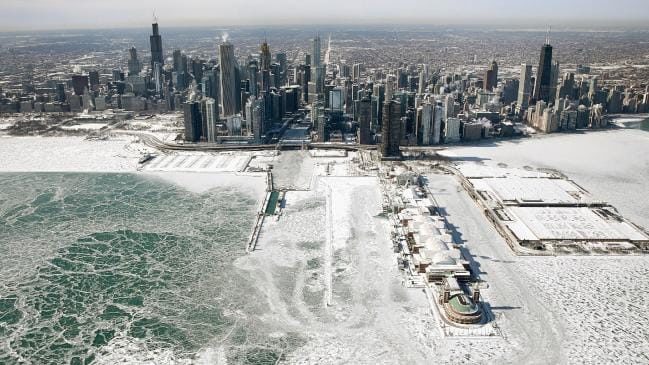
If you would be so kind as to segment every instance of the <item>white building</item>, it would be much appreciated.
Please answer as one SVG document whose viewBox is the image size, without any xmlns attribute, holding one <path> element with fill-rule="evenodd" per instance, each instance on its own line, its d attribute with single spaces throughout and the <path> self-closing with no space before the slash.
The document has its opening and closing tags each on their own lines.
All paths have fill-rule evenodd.
<svg viewBox="0 0 649 365">
<path fill-rule="evenodd" d="M 460 141 L 460 134 L 461 120 L 457 118 L 449 118 L 446 120 L 445 137 L 445 143 L 456 143 Z"/>
</svg>

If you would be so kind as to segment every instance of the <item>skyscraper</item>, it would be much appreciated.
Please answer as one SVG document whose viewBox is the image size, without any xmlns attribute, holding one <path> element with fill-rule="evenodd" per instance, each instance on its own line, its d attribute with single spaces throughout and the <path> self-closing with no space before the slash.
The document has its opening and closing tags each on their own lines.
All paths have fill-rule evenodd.
<svg viewBox="0 0 649 365">
<path fill-rule="evenodd" d="M 155 63 L 159 63 L 160 65 L 164 65 L 164 62 L 162 46 L 162 40 L 160 35 L 158 26 L 157 22 L 152 24 L 153 33 L 150 37 L 151 57 L 151 65 L 153 69 Z"/>
<path fill-rule="evenodd" d="M 390 157 L 399 156 L 400 152 L 399 148 L 401 137 L 401 105 L 399 102 L 392 100 L 386 100 L 383 106 L 382 142 L 381 149 L 383 157 Z"/>
<path fill-rule="evenodd" d="M 222 115 L 226 117 L 234 115 L 236 112 L 236 105 L 237 93 L 239 88 L 236 82 L 236 64 L 235 66 L 236 61 L 234 53 L 234 47 L 230 42 L 226 41 L 220 45 L 220 56 L 219 54 L 221 71 L 221 95 Z"/>
<path fill-rule="evenodd" d="M 134 75 L 138 75 L 141 71 L 141 65 L 139 61 L 137 56 L 137 52 L 136 48 L 132 47 L 129 51 L 129 57 L 128 64 L 129 76 Z"/>
<path fill-rule="evenodd" d="M 325 75 L 325 70 L 324 66 L 317 66 L 316 69 L 315 75 L 316 91 L 317 94 L 321 94 L 324 93 Z"/>
<path fill-rule="evenodd" d="M 72 84 L 75 96 L 76 95 L 83 95 L 85 91 L 86 87 L 87 89 L 89 84 L 89 79 L 87 75 L 73 75 L 72 78 Z"/>
<path fill-rule="evenodd" d="M 278 64 L 279 62 L 280 68 L 280 85 L 282 86 L 286 85 L 288 78 L 288 61 L 286 53 L 282 52 L 276 54 L 276 60 Z"/>
<path fill-rule="evenodd" d="M 162 96 L 163 92 L 164 84 L 164 75 L 163 71 L 162 66 L 160 63 L 156 62 L 153 65 L 153 80 L 155 85 L 156 93 L 158 96 Z"/>
<path fill-rule="evenodd" d="M 261 53 L 260 56 L 261 69 L 262 71 L 266 70 L 270 70 L 272 61 L 272 58 L 270 50 L 268 43 L 265 41 L 263 42 L 260 48 Z"/>
<path fill-rule="evenodd" d="M 173 53 L 173 71 L 176 72 L 184 71 L 182 68 L 182 54 L 181 50 L 174 50 Z"/>
<path fill-rule="evenodd" d="M 366 95 L 359 103 L 359 130 L 358 137 L 359 143 L 364 145 L 371 144 L 370 124 L 371 122 L 371 99 Z"/>
<path fill-rule="evenodd" d="M 487 91 L 491 91 L 497 86 L 498 72 L 498 67 L 497 63 L 494 59 L 486 72 L 484 82 L 484 89 Z"/>
<path fill-rule="evenodd" d="M 203 120 L 203 136 L 207 141 L 212 142 L 216 142 L 216 124 L 218 120 L 218 105 L 214 98 L 205 98 L 203 104 L 202 116 Z"/>
<path fill-rule="evenodd" d="M 547 38 L 545 43 L 541 50 L 539 64 L 533 94 L 533 100 L 538 101 L 542 100 L 549 103 L 551 100 L 552 72 L 552 53 L 553 49 L 549 42 L 549 38 Z"/>
<path fill-rule="evenodd" d="M 525 110 L 529 105 L 530 93 L 532 86 L 531 80 L 532 74 L 532 65 L 525 63 L 521 65 L 521 72 L 519 84 L 518 96 L 517 103 L 519 110 Z"/>
<path fill-rule="evenodd" d="M 100 79 L 99 72 L 95 70 L 89 72 L 89 81 L 91 90 L 96 91 L 97 91 L 98 88 L 100 83 Z"/>
<path fill-rule="evenodd" d="M 183 104 L 184 117 L 185 137 L 185 141 L 192 142 L 196 142 L 200 140 L 202 133 L 202 125 L 201 106 L 199 102 L 191 101 Z"/>
<path fill-rule="evenodd" d="M 321 60 L 321 40 L 319 35 L 317 35 L 313 40 L 313 48 L 312 61 L 312 65 L 316 68 L 320 66 L 321 66 L 322 61 Z"/>
<path fill-rule="evenodd" d="M 259 95 L 258 80 L 257 73 L 258 75 L 258 67 L 256 63 L 257 62 L 250 62 L 248 66 L 248 74 L 250 82 L 250 93 L 251 95 L 256 97 Z"/>
</svg>

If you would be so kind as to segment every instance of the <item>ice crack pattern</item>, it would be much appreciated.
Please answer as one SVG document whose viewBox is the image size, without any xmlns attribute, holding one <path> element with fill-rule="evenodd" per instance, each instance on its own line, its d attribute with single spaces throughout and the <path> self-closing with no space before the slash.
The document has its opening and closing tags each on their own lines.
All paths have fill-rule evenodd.
<svg viewBox="0 0 649 365">
<path fill-rule="evenodd" d="M 164 182 L 131 174 L 77 174 L 32 173 L 0 175 L 0 228 L 0 275 L 0 364 L 79 364 L 102 363 L 114 360 L 114 354 L 122 354 L 119 360 L 132 362 L 159 357 L 159 363 L 189 362 L 202 349 L 218 343 L 229 363 L 274 363 L 285 347 L 299 340 L 290 336 L 279 338 L 267 337 L 261 328 L 252 329 L 255 319 L 244 314 L 262 310 L 253 304 L 246 304 L 246 296 L 255 294 L 245 275 L 233 269 L 232 262 L 243 253 L 244 242 L 250 230 L 257 202 L 246 193 L 233 189 L 215 189 L 204 194 L 194 194 Z"/>
</svg>

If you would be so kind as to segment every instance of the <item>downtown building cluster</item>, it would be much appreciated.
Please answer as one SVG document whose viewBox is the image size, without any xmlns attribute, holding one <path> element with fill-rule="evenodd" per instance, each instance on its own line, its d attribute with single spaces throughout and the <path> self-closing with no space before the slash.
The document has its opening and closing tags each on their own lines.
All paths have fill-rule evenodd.
<svg viewBox="0 0 649 365">
<path fill-rule="evenodd" d="M 286 51 L 273 54 L 267 41 L 260 42 L 258 53 L 240 54 L 226 37 L 215 47 L 214 57 L 189 56 L 179 49 L 165 53 L 162 36 L 156 21 L 149 36 L 150 58 L 143 62 L 134 46 L 128 50 L 128 61 L 108 73 L 91 69 L 69 75 L 55 74 L 41 85 L 34 85 L 26 71 L 21 91 L 2 92 L 0 113 L 63 113 L 100 112 L 108 110 L 151 114 L 173 112 L 183 114 L 184 132 L 181 138 L 190 143 L 212 143 L 263 144 L 279 142 L 303 143 L 318 142 L 378 144 L 383 156 L 399 156 L 401 146 L 431 146 L 522 134 L 531 127 L 543 133 L 602 127 L 606 124 L 604 115 L 614 113 L 640 113 L 649 111 L 649 91 L 645 85 L 637 85 L 600 74 L 592 75 L 588 66 L 580 65 L 562 74 L 548 39 L 541 49 L 538 66 L 525 63 L 520 66 L 520 74 L 503 76 L 496 59 L 490 62 L 486 69 L 455 71 L 450 67 L 438 67 L 432 62 L 392 62 L 366 67 L 362 61 L 346 62 L 344 50 L 339 54 L 317 36 L 309 41 L 308 49 L 295 52 L 289 61 Z"/>
<path fill-rule="evenodd" d="M 579 64 L 575 72 L 566 72 L 560 78 L 560 64 L 553 59 L 553 49 L 548 39 L 541 50 L 536 73 L 531 64 L 521 64 L 520 77 L 499 78 L 497 61 L 492 61 L 484 73 L 451 73 L 430 69 L 427 64 L 403 65 L 394 69 L 373 69 L 368 72 L 368 79 L 383 79 L 380 83 L 361 84 L 360 88 L 371 94 L 370 134 L 381 135 L 375 140 L 380 140 L 382 155 L 388 157 L 398 156 L 400 146 L 425 146 L 495 137 L 506 137 L 524 133 L 529 126 L 542 133 L 548 133 L 588 128 L 601 128 L 606 126 L 605 114 L 626 113 L 645 113 L 649 111 L 649 87 L 628 87 L 621 83 L 599 83 L 597 77 L 589 75 L 590 68 Z M 364 135 L 364 118 L 359 116 L 360 135 Z"/>
</svg>

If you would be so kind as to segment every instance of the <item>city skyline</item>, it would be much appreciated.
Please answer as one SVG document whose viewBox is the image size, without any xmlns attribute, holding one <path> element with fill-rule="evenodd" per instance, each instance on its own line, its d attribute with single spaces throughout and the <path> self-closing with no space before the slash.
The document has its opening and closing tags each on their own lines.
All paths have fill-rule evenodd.
<svg viewBox="0 0 649 365">
<path fill-rule="evenodd" d="M 540 27 L 549 24 L 559 27 L 600 27 L 605 26 L 646 27 L 644 20 L 649 17 L 649 3 L 639 0 L 624 0 L 616 3 L 615 13 L 602 11 L 611 4 L 603 0 L 588 1 L 580 0 L 567 3 L 557 0 L 546 1 L 544 7 L 535 6 L 532 1 L 520 1 L 514 4 L 503 0 L 466 4 L 446 0 L 431 2 L 416 0 L 405 0 L 397 3 L 385 1 L 375 2 L 364 1 L 352 2 L 333 0 L 324 5 L 314 2 L 293 3 L 286 0 L 276 1 L 272 7 L 266 6 L 263 12 L 249 12 L 254 8 L 263 8 L 266 4 L 260 0 L 225 5 L 219 2 L 205 4 L 195 0 L 185 1 L 183 7 L 147 0 L 135 3 L 118 0 L 112 2 L 65 0 L 23 2 L 16 0 L 7 0 L 0 15 L 0 31 L 18 31 L 41 30 L 122 28 L 137 27 L 152 20 L 154 12 L 168 27 L 251 25 L 293 25 L 316 24 L 327 25 L 356 24 L 453 25 L 496 25 L 500 27 Z M 122 5 L 129 10 L 116 12 Z M 204 14 L 217 14 L 212 17 Z"/>
<path fill-rule="evenodd" d="M 0 27 L 20 23 L 28 31 L 0 32 L 0 288 L 0 364 L 324 364 L 617 364 L 646 363 L 649 314 L 643 305 L 649 301 L 649 200 L 646 195 L 649 171 L 649 28 L 628 28 L 635 18 L 644 20 L 647 6 L 636 0 L 618 2 L 615 9 L 602 1 L 480 1 L 469 8 L 464 2 L 410 0 L 303 3 L 247 1 L 244 5 L 193 1 L 159 4 L 152 1 L 36 0 L 30 3 L 3 0 Z M 212 20 L 188 22 L 189 16 L 213 16 Z M 607 20 L 591 20 L 606 11 L 616 13 Z M 624 17 L 627 28 L 606 26 Z M 28 27 L 62 27 L 67 30 L 33 30 Z"/>
</svg>

